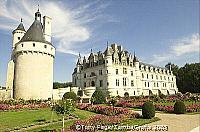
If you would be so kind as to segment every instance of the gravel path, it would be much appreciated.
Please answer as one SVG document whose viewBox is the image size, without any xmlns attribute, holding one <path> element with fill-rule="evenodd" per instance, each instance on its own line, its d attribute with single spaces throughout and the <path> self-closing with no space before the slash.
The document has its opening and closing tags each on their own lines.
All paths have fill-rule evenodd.
<svg viewBox="0 0 200 132">
<path fill-rule="evenodd" d="M 161 125 L 167 125 L 168 127 L 168 132 L 200 132 L 200 114 L 179 114 L 181 115 L 173 114 L 157 113 L 156 112 L 156 117 L 160 118 L 162 120 L 159 120 L 159 121 L 148 124 L 148 126 Z M 139 113 L 141 113 L 141 111 L 136 111 Z"/>
</svg>

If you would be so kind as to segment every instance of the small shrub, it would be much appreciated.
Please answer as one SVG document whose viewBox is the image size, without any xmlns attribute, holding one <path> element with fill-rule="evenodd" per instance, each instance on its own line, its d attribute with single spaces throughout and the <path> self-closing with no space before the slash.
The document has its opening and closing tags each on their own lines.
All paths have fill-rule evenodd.
<svg viewBox="0 0 200 132">
<path fill-rule="evenodd" d="M 72 99 L 74 101 L 78 100 L 77 99 L 77 97 L 75 93 L 73 92 L 66 92 L 63 96 L 64 101 L 65 100 L 68 99 Z"/>
<path fill-rule="evenodd" d="M 153 104 L 154 103 L 149 102 L 145 102 L 142 107 L 142 112 L 143 118 L 148 119 L 150 119 L 155 116 L 155 108 Z"/>
<path fill-rule="evenodd" d="M 93 101 L 92 99 L 92 103 L 97 104 L 102 104 L 106 102 L 106 98 L 104 92 L 103 94 L 102 90 L 97 90 L 93 93 L 92 97 Z"/>
<path fill-rule="evenodd" d="M 185 102 L 179 101 L 177 101 L 174 105 L 174 113 L 177 114 L 184 114 L 186 111 L 186 107 L 184 103 Z"/>
</svg>

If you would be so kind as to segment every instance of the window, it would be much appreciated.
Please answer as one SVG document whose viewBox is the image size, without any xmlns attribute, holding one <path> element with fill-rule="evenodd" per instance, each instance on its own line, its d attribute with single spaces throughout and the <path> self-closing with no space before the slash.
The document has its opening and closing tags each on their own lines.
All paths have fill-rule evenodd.
<svg viewBox="0 0 200 132">
<path fill-rule="evenodd" d="M 157 82 L 157 87 L 159 87 L 159 84 Z"/>
<path fill-rule="evenodd" d="M 131 71 L 131 76 L 133 76 L 133 71 Z"/>
<path fill-rule="evenodd" d="M 118 75 L 118 69 L 116 69 L 116 75 Z"/>
<path fill-rule="evenodd" d="M 109 86 L 109 82 L 107 82 L 107 86 Z"/>
<path fill-rule="evenodd" d="M 104 86 L 103 85 L 103 80 L 100 80 L 99 83 L 100 83 L 100 87 Z"/>
<path fill-rule="evenodd" d="M 99 75 L 102 75 L 102 70 L 99 70 Z"/>
<path fill-rule="evenodd" d="M 23 44 L 20 45 L 23 47 Z"/>
<path fill-rule="evenodd" d="M 142 78 L 144 78 L 144 74 L 142 72 Z"/>
<path fill-rule="evenodd" d="M 162 76 L 160 76 L 161 81 L 162 80 Z"/>
<path fill-rule="evenodd" d="M 126 86 L 126 78 L 123 78 L 123 86 Z"/>
<path fill-rule="evenodd" d="M 135 92 L 134 90 L 134 94 L 135 96 Z"/>
<path fill-rule="evenodd" d="M 148 88 L 150 86 L 148 81 Z"/>
<path fill-rule="evenodd" d="M 93 87 L 95 86 L 95 82 L 93 80 L 91 83 L 92 88 Z"/>
<path fill-rule="evenodd" d="M 127 74 L 127 68 L 123 68 L 123 74 Z"/>
<path fill-rule="evenodd" d="M 153 80 L 153 76 L 152 74 L 152 78 Z"/>
<path fill-rule="evenodd" d="M 148 78 L 148 73 L 147 75 L 147 80 Z"/>
<path fill-rule="evenodd" d="M 154 81 L 154 87 L 156 87 L 156 83 Z"/>
<path fill-rule="evenodd" d="M 164 80 L 166 80 L 166 76 L 164 76 Z"/>
<path fill-rule="evenodd" d="M 18 40 L 20 40 L 20 37 L 18 37 Z"/>
<path fill-rule="evenodd" d="M 106 70 L 107 75 L 108 74 L 108 70 Z"/>
<path fill-rule="evenodd" d="M 84 87 L 86 87 L 86 82 L 84 82 Z"/>
<path fill-rule="evenodd" d="M 173 78 L 172 76 L 172 80 L 173 82 Z"/>
<path fill-rule="evenodd" d="M 35 43 L 33 43 L 33 47 L 35 47 Z"/>
<path fill-rule="evenodd" d="M 44 45 L 44 48 L 47 48 L 47 45 Z"/>
<path fill-rule="evenodd" d="M 145 83 L 145 88 L 146 86 L 146 81 Z"/>
<path fill-rule="evenodd" d="M 116 86 L 119 86 L 119 79 L 116 79 Z"/>
<path fill-rule="evenodd" d="M 134 86 L 134 80 L 131 80 L 131 86 Z"/>
<path fill-rule="evenodd" d="M 84 78 L 86 78 L 86 72 L 84 75 Z"/>
<path fill-rule="evenodd" d="M 158 75 L 156 75 L 156 79 L 158 79 Z"/>
</svg>

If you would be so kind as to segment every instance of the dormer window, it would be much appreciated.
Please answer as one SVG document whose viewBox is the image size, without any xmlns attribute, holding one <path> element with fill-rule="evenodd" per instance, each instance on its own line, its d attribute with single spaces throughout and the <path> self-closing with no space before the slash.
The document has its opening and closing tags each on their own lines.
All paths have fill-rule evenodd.
<svg viewBox="0 0 200 132">
<path fill-rule="evenodd" d="M 35 43 L 33 43 L 33 47 L 35 47 Z"/>
</svg>

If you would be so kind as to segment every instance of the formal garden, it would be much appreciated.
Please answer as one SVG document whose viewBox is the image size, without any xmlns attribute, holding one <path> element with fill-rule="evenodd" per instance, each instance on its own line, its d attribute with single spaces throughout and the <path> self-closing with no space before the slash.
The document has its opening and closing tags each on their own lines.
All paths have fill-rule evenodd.
<svg viewBox="0 0 200 132">
<path fill-rule="evenodd" d="M 179 93 L 175 95 L 171 95 L 167 96 L 163 95 L 157 96 L 155 95 L 146 97 L 142 96 L 134 97 L 115 97 L 105 98 L 104 94 L 100 91 L 96 91 L 93 95 L 91 99 L 91 103 L 77 103 L 80 98 L 76 97 L 75 93 L 70 92 L 65 94 L 62 100 L 58 101 L 48 100 L 28 100 L 26 101 L 21 99 L 19 100 L 8 100 L 0 101 L 0 131 L 33 131 L 72 131 L 81 130 L 79 131 L 87 130 L 94 131 L 98 129 L 105 130 L 109 129 L 111 130 L 115 130 L 115 127 L 111 128 L 105 126 L 120 126 L 127 125 L 131 126 L 136 125 L 140 126 L 146 124 L 160 120 L 159 118 L 155 117 L 155 113 L 158 112 L 172 114 L 170 113 L 181 114 L 200 114 L 200 96 L 198 95 L 188 93 L 184 94 Z M 142 111 L 140 115 L 138 111 Z M 95 127 L 87 127 L 89 126 L 97 126 Z M 118 128 L 120 130 L 124 128 Z"/>
</svg>

